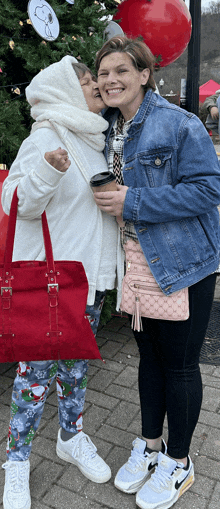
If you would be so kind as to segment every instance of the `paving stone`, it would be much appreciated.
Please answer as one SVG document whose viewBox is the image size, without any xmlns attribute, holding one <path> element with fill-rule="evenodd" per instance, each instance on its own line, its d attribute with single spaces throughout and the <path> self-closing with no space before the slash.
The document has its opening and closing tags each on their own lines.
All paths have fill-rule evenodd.
<svg viewBox="0 0 220 509">
<path fill-rule="evenodd" d="M 108 386 L 112 381 L 116 379 L 117 375 L 118 374 L 114 373 L 104 370 L 100 370 L 97 374 L 92 377 L 89 382 L 89 388 L 91 389 L 95 389 L 103 392 Z"/>
<path fill-rule="evenodd" d="M 87 388 L 86 395 L 86 401 L 97 405 L 111 410 L 118 404 L 119 400 L 118 398 L 109 396 L 105 393 L 106 394 L 103 394 L 94 390 Z"/>
<path fill-rule="evenodd" d="M 121 343 L 114 341 L 108 340 L 100 349 L 100 353 L 103 359 L 112 359 L 116 355 L 119 350 L 121 350 Z"/>
<path fill-rule="evenodd" d="M 123 354 L 125 354 L 133 356 L 139 357 L 139 351 L 136 342 L 135 343 L 133 339 L 127 342 L 125 346 L 122 347 L 121 352 Z"/>
<path fill-rule="evenodd" d="M 11 387 L 12 389 L 13 383 L 13 379 L 7 376 L 3 375 L 1 375 L 0 393 L 0 394 L 4 393 L 6 388 Z"/>
<path fill-rule="evenodd" d="M 219 509 L 220 505 L 220 483 L 217 483 L 215 487 L 214 491 L 212 495 L 210 504 L 208 505 L 208 509 Z"/>
<path fill-rule="evenodd" d="M 106 345 L 106 339 L 105 335 L 104 337 L 102 337 L 98 335 L 96 337 L 96 341 L 99 348 L 101 348 L 105 343 Z"/>
<path fill-rule="evenodd" d="M 114 359 L 116 361 L 125 365 L 129 365 L 138 368 L 139 364 L 139 357 L 133 356 L 129 356 L 126 354 L 121 353 L 123 352 L 118 352 Z"/>
<path fill-rule="evenodd" d="M 104 504 L 112 509 L 117 509 L 121 508 L 126 509 L 135 509 L 135 495 L 128 495 L 123 493 L 118 490 L 112 485 L 109 483 L 98 485 L 94 483 L 89 483 L 86 487 L 84 491 L 85 496 L 86 496 L 90 499 L 92 499 L 101 504 Z"/>
<path fill-rule="evenodd" d="M 15 373 L 15 368 L 17 364 L 18 363 L 0 363 L 0 375 L 4 374 L 5 373 L 10 371 L 10 369 L 13 369 Z"/>
<path fill-rule="evenodd" d="M 101 438 L 97 437 L 97 434 L 92 435 L 92 434 L 88 432 L 89 435 L 92 441 L 96 447 L 97 449 L 98 454 L 105 460 L 106 460 L 108 464 L 108 458 L 111 451 L 114 446 L 112 444 Z"/>
<path fill-rule="evenodd" d="M 213 374 L 214 370 L 215 372 L 215 367 L 213 365 L 205 364 L 200 364 L 200 370 L 203 376 L 203 374 Z"/>
<path fill-rule="evenodd" d="M 200 456 L 200 455 L 196 458 L 195 463 L 195 471 L 205 476 L 207 476 L 212 479 L 219 481 L 220 475 L 220 461 L 216 461 L 205 456 Z"/>
<path fill-rule="evenodd" d="M 95 405 L 92 405 L 84 414 L 84 431 L 90 435 L 90 434 L 94 434 L 106 420 L 109 415 L 110 411 L 107 409 L 99 407 Z"/>
<path fill-rule="evenodd" d="M 212 412 L 211 411 L 201 410 L 199 418 L 199 422 L 202 423 L 209 425 L 207 426 L 212 426 L 218 428 L 219 430 L 220 426 L 220 415 Z"/>
<path fill-rule="evenodd" d="M 71 465 L 70 467 L 66 469 L 64 473 L 60 478 L 58 481 L 58 485 L 71 491 L 74 490 L 74 492 L 79 492 L 84 489 L 85 486 L 88 482 L 88 480 L 75 465 Z"/>
<path fill-rule="evenodd" d="M 40 501 L 35 501 L 32 497 L 31 504 L 31 509 L 49 509 L 51 508 L 47 505 L 40 503 L 38 502 Z M 1 509 L 1 505 L 0 507 Z"/>
<path fill-rule="evenodd" d="M 139 410 L 139 406 L 134 404 L 122 401 L 111 413 L 111 414 L 106 421 L 106 424 L 110 426 L 117 427 L 121 429 L 126 430 L 129 425 L 135 417 L 137 414 Z"/>
<path fill-rule="evenodd" d="M 8 424 L 10 419 L 10 407 L 5 405 L 1 403 L 0 404 L 0 420 L 3 421 L 3 422 Z"/>
<path fill-rule="evenodd" d="M 53 461 L 57 463 L 62 463 L 62 461 L 56 454 L 56 442 L 55 440 L 51 440 L 42 436 L 39 436 L 34 439 L 33 444 L 33 451 L 34 453 L 40 455 L 38 456 L 44 457 Z"/>
<path fill-rule="evenodd" d="M 89 363 L 89 368 L 87 373 L 88 379 L 96 374 L 99 370 L 99 368 L 91 365 Z M 102 364 L 102 368 L 104 365 L 105 364 Z"/>
<path fill-rule="evenodd" d="M 207 507 L 207 500 L 204 496 L 198 495 L 192 492 L 192 488 L 191 488 L 180 497 L 173 507 L 173 509 L 206 509 Z"/>
<path fill-rule="evenodd" d="M 131 389 L 126 388 L 128 387 L 121 387 L 120 385 L 112 384 L 106 389 L 105 393 L 111 395 L 109 396 L 113 396 L 117 397 L 123 401 L 128 401 L 136 403 L 140 404 L 139 403 L 139 395 L 137 394 L 137 390 Z"/>
<path fill-rule="evenodd" d="M 203 384 L 207 386 L 217 388 L 215 389 L 220 389 L 220 377 L 212 376 L 211 375 L 203 374 L 202 381 L 203 379 Z"/>
<path fill-rule="evenodd" d="M 124 317 L 118 316 L 113 318 L 105 325 L 104 330 L 105 328 L 105 332 L 109 330 L 112 330 L 121 331 L 122 327 L 126 326 L 128 322 L 128 318 L 126 317 Z"/>
<path fill-rule="evenodd" d="M 111 443 L 117 445 L 121 445 L 122 443 L 124 447 L 128 449 L 131 449 L 131 444 L 132 442 L 136 437 L 137 436 L 131 433 L 127 433 L 126 431 L 119 430 L 115 430 L 115 428 L 108 426 L 105 423 L 97 432 L 97 436 L 106 440 Z"/>
<path fill-rule="evenodd" d="M 120 385 L 131 388 L 132 387 L 137 384 L 138 373 L 136 368 L 131 367 L 129 366 L 124 369 L 124 370 L 119 376 L 115 377 L 114 382 L 115 384 Z"/>
<path fill-rule="evenodd" d="M 106 343 L 110 341 L 120 344 L 124 344 L 128 342 L 126 341 L 129 341 L 130 337 L 126 332 L 126 330 L 123 331 L 123 334 L 121 331 L 120 333 L 109 330 L 105 331 L 105 330 L 98 332 L 97 338 L 101 337 L 103 338 L 104 336 Z M 97 341 L 98 343 L 98 338 Z"/>
<path fill-rule="evenodd" d="M 220 377 L 220 367 L 216 367 L 213 372 L 212 375 L 216 377 Z"/>
<path fill-rule="evenodd" d="M 139 410 L 138 414 L 128 427 L 127 430 L 128 432 L 136 434 L 137 437 L 141 437 L 142 433 L 141 413 L 140 410 Z"/>
<path fill-rule="evenodd" d="M 49 394 L 47 398 L 47 402 L 50 406 L 51 405 L 55 407 L 58 407 L 57 395 L 56 391 L 52 391 L 54 392 L 49 392 Z"/>
<path fill-rule="evenodd" d="M 203 391 L 203 396 L 202 409 L 207 410 L 211 410 L 215 412 L 218 408 L 220 404 L 220 389 L 217 389 L 209 387 L 205 387 Z"/>
<path fill-rule="evenodd" d="M 43 418 L 46 420 L 49 420 L 56 416 L 58 412 L 58 404 L 56 404 L 56 406 L 51 405 L 46 401 L 44 408 L 43 414 Z"/>
<path fill-rule="evenodd" d="M 46 426 L 41 430 L 40 435 L 42 437 L 53 439 L 55 441 L 57 440 L 57 436 L 59 428 L 58 415 L 57 413 L 53 418 L 48 421 L 47 422 Z"/>
<path fill-rule="evenodd" d="M 204 498 L 208 498 L 212 495 L 215 484 L 215 481 L 210 479 L 209 478 L 196 473 L 195 477 L 195 481 L 191 488 L 190 487 L 190 491 L 194 492 L 195 494 L 203 496 Z"/>
<path fill-rule="evenodd" d="M 218 460 L 220 459 L 220 435 L 219 430 L 215 429 L 214 428 L 206 438 L 201 448 L 200 453 L 201 455 L 205 455 L 213 459 Z"/>
<path fill-rule="evenodd" d="M 132 447 L 132 441 L 130 445 L 130 450 L 123 448 L 125 447 L 114 446 L 108 456 L 107 461 L 108 464 L 111 469 L 112 473 L 112 478 L 114 479 L 119 469 L 122 465 L 128 461 Z"/>
<path fill-rule="evenodd" d="M 51 487 L 51 486 L 62 473 L 64 468 L 60 465 L 56 464 L 52 461 L 44 460 L 38 466 L 31 474 L 30 479 L 30 487 L 31 493 L 34 497 L 38 499 L 42 497 Z"/>
<path fill-rule="evenodd" d="M 116 373 L 120 373 L 124 368 L 121 364 L 121 363 L 113 361 L 114 360 L 109 359 L 105 359 L 105 363 L 102 364 L 102 370 L 107 370 L 112 371 Z"/>
<path fill-rule="evenodd" d="M 43 499 L 44 503 L 55 509 L 77 509 L 75 508 L 84 509 L 105 509 L 104 507 L 97 503 L 87 499 L 87 495 L 80 496 L 79 494 L 73 492 L 66 489 L 61 488 L 55 485 L 45 496 Z"/>
</svg>

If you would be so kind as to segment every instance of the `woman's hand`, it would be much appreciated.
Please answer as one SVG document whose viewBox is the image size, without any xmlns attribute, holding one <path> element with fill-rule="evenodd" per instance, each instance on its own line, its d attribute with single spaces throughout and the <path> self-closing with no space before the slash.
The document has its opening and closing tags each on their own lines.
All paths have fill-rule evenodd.
<svg viewBox="0 0 220 509">
<path fill-rule="evenodd" d="M 214 106 L 210 108 L 210 113 L 213 120 L 218 120 L 219 116 L 219 114 L 218 107 L 216 106 Z"/>
<path fill-rule="evenodd" d="M 117 184 L 117 191 L 95 192 L 94 194 L 94 198 L 97 205 L 100 209 L 101 210 L 113 216 L 122 216 L 124 202 L 125 198 L 128 188 L 127 186 Z"/>
<path fill-rule="evenodd" d="M 57 170 L 61 172 L 65 172 L 69 167 L 71 163 L 71 162 L 68 157 L 68 153 L 65 149 L 61 149 L 60 146 L 57 150 L 45 153 L 44 157 L 48 163 L 52 166 Z"/>
</svg>

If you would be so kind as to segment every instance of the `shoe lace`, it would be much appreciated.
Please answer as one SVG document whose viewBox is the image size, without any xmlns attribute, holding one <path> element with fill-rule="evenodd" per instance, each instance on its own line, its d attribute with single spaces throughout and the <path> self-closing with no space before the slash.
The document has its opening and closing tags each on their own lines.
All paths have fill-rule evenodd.
<svg viewBox="0 0 220 509">
<path fill-rule="evenodd" d="M 161 468 L 160 465 L 156 466 L 155 472 L 152 474 L 150 482 L 152 482 L 155 487 L 158 488 L 164 487 L 164 488 L 168 487 L 169 484 L 172 479 L 172 474 L 168 473 L 165 469 Z"/>
<path fill-rule="evenodd" d="M 130 469 L 134 470 L 138 467 L 142 467 L 144 463 L 144 459 L 145 459 L 144 455 L 138 451 L 138 450 L 134 448 L 131 452 L 131 456 L 129 458 L 127 463 Z"/>
<path fill-rule="evenodd" d="M 26 463 L 22 462 L 13 462 L 11 465 L 10 462 L 6 462 L 2 467 L 6 470 L 8 471 L 8 479 L 13 491 L 20 492 L 24 490 L 25 485 L 27 481 L 28 470 L 28 466 Z"/>
<path fill-rule="evenodd" d="M 83 448 L 83 453 L 86 458 L 95 458 L 97 449 L 93 443 L 88 435 L 84 434 L 83 434 L 80 439 L 82 450 Z"/>
</svg>

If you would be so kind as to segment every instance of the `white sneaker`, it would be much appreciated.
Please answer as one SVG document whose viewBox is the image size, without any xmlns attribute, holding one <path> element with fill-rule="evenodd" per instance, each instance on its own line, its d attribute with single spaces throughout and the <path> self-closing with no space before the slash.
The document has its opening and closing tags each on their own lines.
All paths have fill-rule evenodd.
<svg viewBox="0 0 220 509">
<path fill-rule="evenodd" d="M 119 470 L 115 478 L 114 484 L 116 488 L 126 493 L 132 494 L 137 492 L 143 485 L 151 474 L 153 470 L 157 463 L 158 456 L 158 452 L 154 451 L 150 452 L 145 441 L 137 437 L 132 443 L 133 447 L 131 454 L 128 460 Z M 166 444 L 162 439 L 162 449 L 164 453 L 166 450 Z"/>
<path fill-rule="evenodd" d="M 29 460 L 21 461 L 10 461 L 10 460 L 2 465 L 2 468 L 5 469 L 5 483 L 3 499 L 3 509 L 31 509 L 31 500 L 29 486 L 30 464 Z"/>
<path fill-rule="evenodd" d="M 61 438 L 61 429 L 59 429 L 56 450 L 58 456 L 62 459 L 71 463 L 75 464 L 86 477 L 94 482 L 99 483 L 103 483 L 108 481 L 111 477 L 111 471 L 109 467 L 101 457 L 96 453 L 97 449 L 89 437 L 82 431 L 79 432 L 73 437 L 67 441 L 63 441 Z"/>
<path fill-rule="evenodd" d="M 158 465 L 150 478 L 136 495 L 136 505 L 142 509 L 169 509 L 185 491 L 190 488 L 194 481 L 194 470 L 192 462 L 189 456 L 186 468 L 183 463 L 174 460 L 160 452 L 158 456 Z"/>
</svg>

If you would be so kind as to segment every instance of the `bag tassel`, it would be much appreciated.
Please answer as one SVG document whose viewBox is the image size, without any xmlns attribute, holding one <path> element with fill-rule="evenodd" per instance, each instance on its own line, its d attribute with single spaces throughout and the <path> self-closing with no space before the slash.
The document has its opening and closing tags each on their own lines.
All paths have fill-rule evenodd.
<svg viewBox="0 0 220 509">
<path fill-rule="evenodd" d="M 137 330 L 138 332 L 143 331 L 142 321 L 140 313 L 140 300 L 137 294 L 135 297 L 135 309 L 132 317 L 131 328 L 133 328 L 133 330 Z"/>
</svg>

